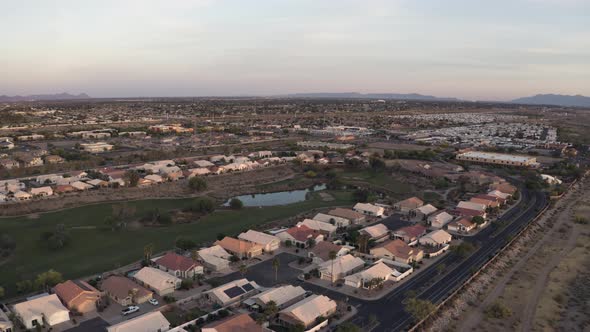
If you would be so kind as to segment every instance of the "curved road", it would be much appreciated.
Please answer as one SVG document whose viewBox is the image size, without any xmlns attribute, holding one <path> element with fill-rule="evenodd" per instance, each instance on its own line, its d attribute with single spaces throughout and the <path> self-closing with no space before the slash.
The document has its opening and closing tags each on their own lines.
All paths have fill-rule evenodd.
<svg viewBox="0 0 590 332">
<path fill-rule="evenodd" d="M 351 321 L 362 327 L 369 325 L 369 316 L 374 315 L 380 323 L 372 330 L 379 332 L 401 331 L 409 328 L 413 320 L 411 316 L 403 310 L 403 302 L 408 291 L 412 291 L 418 294 L 418 298 L 428 300 L 434 303 L 440 303 L 470 277 L 472 273 L 483 265 L 507 243 L 511 237 L 527 226 L 547 204 L 546 195 L 540 192 L 532 192 L 521 186 L 521 201 L 514 207 L 498 219 L 504 226 L 501 230 L 491 225 L 473 237 L 464 237 L 465 241 L 471 242 L 478 247 L 468 258 L 462 258 L 452 252 L 446 255 L 435 264 L 421 271 L 411 279 L 381 299 L 372 301 L 365 301 L 352 298 L 348 299 L 342 294 L 314 286 L 306 283 L 303 287 L 318 293 L 324 294 L 337 299 L 346 300 L 357 308 L 358 313 Z M 436 266 L 443 263 L 447 266 L 446 274 L 440 277 Z"/>
</svg>

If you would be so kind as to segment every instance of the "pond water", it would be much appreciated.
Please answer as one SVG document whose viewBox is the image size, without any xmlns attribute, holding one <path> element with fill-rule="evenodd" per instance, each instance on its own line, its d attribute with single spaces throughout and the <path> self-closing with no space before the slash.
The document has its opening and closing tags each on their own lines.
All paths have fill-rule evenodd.
<svg viewBox="0 0 590 332">
<path fill-rule="evenodd" d="M 309 189 L 277 192 L 257 194 L 252 194 L 236 196 L 231 198 L 222 205 L 229 206 L 230 199 L 237 198 L 242 201 L 245 207 L 270 206 L 285 205 L 305 201 L 307 193 L 324 190 L 326 189 L 325 183 L 320 185 L 316 185 Z"/>
</svg>

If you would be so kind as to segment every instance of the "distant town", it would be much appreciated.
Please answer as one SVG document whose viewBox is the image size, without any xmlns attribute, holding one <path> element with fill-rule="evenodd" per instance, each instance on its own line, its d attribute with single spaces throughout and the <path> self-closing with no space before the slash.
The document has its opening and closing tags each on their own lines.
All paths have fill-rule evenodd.
<svg viewBox="0 0 590 332">
<path fill-rule="evenodd" d="M 587 130 L 590 112 L 582 108 L 442 101 L 312 98 L 240 98 L 82 99 L 0 102 L 0 331 L 125 331 L 224 332 L 238 329 L 250 332 L 385 331 L 456 330 L 474 328 L 467 314 L 486 316 L 489 329 L 525 324 L 512 314 L 519 307 L 488 293 L 505 272 L 520 282 L 512 268 L 540 249 L 533 244 L 575 233 L 588 238 L 587 180 L 590 137 Z M 548 297 L 560 295 L 562 305 L 574 295 L 561 289 Z M 580 314 L 571 320 L 584 325 L 583 307 L 570 309 Z M 545 254 L 556 265 L 570 258 Z"/>
</svg>

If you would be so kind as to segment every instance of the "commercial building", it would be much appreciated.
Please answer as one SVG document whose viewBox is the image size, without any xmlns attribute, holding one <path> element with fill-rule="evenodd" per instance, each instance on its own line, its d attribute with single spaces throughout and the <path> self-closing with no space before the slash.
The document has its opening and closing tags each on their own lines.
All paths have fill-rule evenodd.
<svg viewBox="0 0 590 332">
<path fill-rule="evenodd" d="M 456 156 L 456 160 L 474 162 L 491 164 L 512 166 L 523 167 L 534 167 L 538 166 L 538 164 L 535 157 L 520 155 L 513 155 L 507 154 L 486 152 L 474 151 L 470 151 L 461 153 Z"/>
</svg>

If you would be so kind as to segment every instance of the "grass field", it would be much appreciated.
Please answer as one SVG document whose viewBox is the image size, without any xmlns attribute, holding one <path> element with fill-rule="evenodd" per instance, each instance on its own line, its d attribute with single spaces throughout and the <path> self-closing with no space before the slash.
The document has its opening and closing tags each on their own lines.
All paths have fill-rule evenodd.
<svg viewBox="0 0 590 332">
<path fill-rule="evenodd" d="M 343 170 L 339 174 L 343 182 L 364 182 L 374 186 L 385 188 L 389 191 L 396 194 L 402 194 L 409 193 L 413 191 L 412 185 L 400 181 L 390 176 L 384 172 L 379 172 L 375 173 L 369 170 L 352 171 L 348 170 Z"/>
<path fill-rule="evenodd" d="M 241 210 L 219 210 L 190 224 L 182 224 L 163 227 L 142 227 L 120 231 L 113 231 L 101 229 L 104 224 L 104 219 L 111 214 L 113 204 L 101 204 L 76 208 L 40 215 L 36 218 L 24 217 L 0 219 L 0 234 L 7 234 L 18 243 L 16 251 L 9 261 L 0 266 L 0 285 L 5 287 L 8 295 L 15 295 L 15 281 L 35 278 L 38 273 L 51 269 L 59 271 L 67 278 L 83 277 L 120 267 L 141 259 L 145 245 L 152 243 L 156 252 L 171 249 L 179 236 L 188 237 L 199 243 L 214 240 L 219 232 L 229 235 L 238 233 L 248 228 L 289 217 L 316 208 L 351 204 L 351 195 L 347 192 L 329 192 L 336 199 L 332 201 L 323 201 L 316 192 L 306 201 L 289 205 L 261 208 L 245 208 Z M 191 199 L 178 199 L 176 200 L 146 200 L 127 203 L 136 207 L 136 215 L 140 216 L 157 207 L 161 211 L 180 209 L 190 204 Z M 55 251 L 49 251 L 40 239 L 41 233 L 45 231 L 53 231 L 57 224 L 64 224 L 71 236 L 71 243 L 65 248 Z"/>
</svg>

